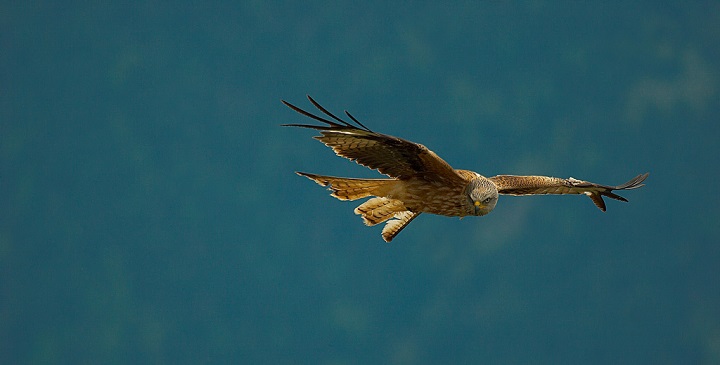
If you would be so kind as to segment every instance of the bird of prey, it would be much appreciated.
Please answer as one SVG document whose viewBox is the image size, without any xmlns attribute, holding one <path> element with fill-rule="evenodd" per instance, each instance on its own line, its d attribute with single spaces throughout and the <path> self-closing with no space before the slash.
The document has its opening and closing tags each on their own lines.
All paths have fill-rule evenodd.
<svg viewBox="0 0 720 365">
<path fill-rule="evenodd" d="M 468 170 L 455 169 L 424 145 L 372 131 L 346 111 L 344 112 L 355 124 L 342 120 L 324 108 L 308 95 L 309 102 L 328 118 L 311 113 L 282 100 L 285 105 L 303 115 L 323 123 L 323 125 L 301 124 L 286 124 L 282 125 L 319 130 L 321 135 L 313 137 L 334 150 L 335 154 L 377 171 L 389 177 L 381 179 L 366 179 L 326 176 L 302 172 L 296 172 L 331 190 L 333 197 L 342 200 L 354 200 L 373 196 L 353 211 L 362 216 L 365 225 L 371 226 L 388 221 L 382 231 L 384 241 L 389 242 L 413 220 L 423 213 L 451 216 L 484 216 L 495 208 L 499 194 L 514 195 L 559 194 L 585 194 L 602 211 L 607 210 L 602 196 L 625 202 L 628 201 L 612 191 L 619 190 L 629 190 L 642 187 L 648 173 L 639 175 L 625 183 L 617 186 L 608 186 L 571 178 L 566 179 L 554 177 L 535 176 L 498 175 L 489 178 Z"/>
</svg>

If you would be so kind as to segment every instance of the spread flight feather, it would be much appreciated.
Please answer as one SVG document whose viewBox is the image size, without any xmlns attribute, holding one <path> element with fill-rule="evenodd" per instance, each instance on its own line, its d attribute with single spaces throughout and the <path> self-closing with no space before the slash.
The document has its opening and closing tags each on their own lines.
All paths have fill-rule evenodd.
<svg viewBox="0 0 720 365">
<path fill-rule="evenodd" d="M 328 118 L 313 114 L 283 100 L 284 104 L 300 114 L 325 124 L 283 124 L 289 126 L 314 129 L 320 131 L 320 136 L 313 137 L 329 147 L 338 155 L 386 175 L 389 179 L 361 179 L 336 177 L 296 172 L 332 190 L 332 196 L 342 200 L 352 200 L 375 196 L 356 208 L 355 213 L 361 215 L 366 224 L 371 225 L 387 222 L 382 232 L 383 239 L 388 243 L 422 212 L 450 216 L 485 215 L 494 209 L 499 194 L 513 195 L 568 194 L 583 194 L 588 196 L 599 209 L 605 212 L 606 206 L 602 196 L 617 200 L 627 202 L 625 198 L 618 195 L 613 191 L 639 189 L 649 174 L 641 174 L 623 184 L 616 186 L 603 185 L 572 178 L 565 179 L 545 176 L 531 176 L 499 175 L 488 178 L 471 171 L 455 169 L 424 145 L 372 131 L 345 110 L 346 115 L 355 125 L 337 117 L 308 96 L 309 101 Z"/>
</svg>

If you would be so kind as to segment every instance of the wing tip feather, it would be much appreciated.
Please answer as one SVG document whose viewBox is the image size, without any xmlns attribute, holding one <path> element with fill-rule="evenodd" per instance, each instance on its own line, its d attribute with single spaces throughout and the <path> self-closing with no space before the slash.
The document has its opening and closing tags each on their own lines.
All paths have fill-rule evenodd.
<svg viewBox="0 0 720 365">
<path fill-rule="evenodd" d="M 600 192 L 600 194 L 588 194 L 595 204 L 599 208 L 605 213 L 606 209 L 602 196 L 608 197 L 612 199 L 624 202 L 628 202 L 629 200 L 613 192 L 613 190 L 631 190 L 640 188 L 646 185 L 642 183 L 647 179 L 649 175 L 649 171 L 643 174 L 640 174 L 623 184 L 614 187 L 610 187 L 607 191 Z"/>
<path fill-rule="evenodd" d="M 595 206 L 597 206 L 601 211 L 606 212 L 606 205 L 602 197 L 602 195 L 594 192 L 590 192 L 592 193 L 586 193 L 587 196 L 591 199 Z"/>
<path fill-rule="evenodd" d="M 328 126 L 315 126 L 303 124 L 284 124 L 281 126 L 290 126 L 308 128 L 320 130 L 331 130 L 350 129 L 361 130 L 372 133 L 372 131 L 347 111 L 345 113 L 356 125 L 349 122 L 338 117 L 319 104 L 319 103 L 308 94 L 305 95 L 313 106 L 327 116 L 336 121 L 336 122 L 311 113 L 296 106 L 282 99 L 281 100 L 282 103 L 296 112 L 303 115 L 324 123 L 328 124 Z"/>
<path fill-rule="evenodd" d="M 640 188 L 646 185 L 642 183 L 647 179 L 648 175 L 649 177 L 649 172 L 644 173 L 637 176 L 623 184 L 619 185 L 612 190 L 630 190 Z"/>
</svg>

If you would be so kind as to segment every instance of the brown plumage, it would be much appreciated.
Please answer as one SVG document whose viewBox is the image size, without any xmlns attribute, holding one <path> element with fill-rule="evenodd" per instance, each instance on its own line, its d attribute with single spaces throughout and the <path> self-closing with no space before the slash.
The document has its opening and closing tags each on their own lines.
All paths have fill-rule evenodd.
<svg viewBox="0 0 720 365">
<path fill-rule="evenodd" d="M 422 212 L 448 216 L 486 215 L 495 208 L 499 195 L 582 194 L 589 196 L 595 205 L 602 210 L 607 210 L 602 196 L 626 202 L 624 198 L 612 192 L 616 190 L 629 190 L 641 187 L 649 173 L 642 174 L 619 186 L 606 186 L 572 178 L 564 179 L 555 177 L 502 175 L 487 178 L 472 171 L 455 169 L 425 146 L 399 138 L 374 132 L 366 127 L 346 111 L 347 115 L 356 125 L 336 117 L 308 96 L 309 101 L 330 119 L 323 118 L 301 109 L 283 100 L 284 104 L 297 112 L 328 125 L 292 124 L 283 125 L 319 130 L 321 135 L 314 138 L 331 147 L 336 154 L 388 176 L 391 179 L 362 179 L 325 176 L 301 172 L 296 173 L 332 190 L 332 196 L 342 200 L 353 200 L 374 196 L 355 209 L 355 213 L 361 215 L 365 224 L 370 226 L 387 222 L 382 232 L 383 239 L 388 243 Z"/>
</svg>

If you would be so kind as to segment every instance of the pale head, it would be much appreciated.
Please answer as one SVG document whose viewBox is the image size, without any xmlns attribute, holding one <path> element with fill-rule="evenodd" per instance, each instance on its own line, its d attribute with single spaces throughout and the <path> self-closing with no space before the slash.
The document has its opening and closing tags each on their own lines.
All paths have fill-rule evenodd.
<svg viewBox="0 0 720 365">
<path fill-rule="evenodd" d="M 486 178 L 478 175 L 478 178 L 472 180 L 468 185 L 466 191 L 467 200 L 466 207 L 469 215 L 482 216 L 487 214 L 494 209 L 498 200 L 498 192 L 495 184 Z"/>
</svg>

